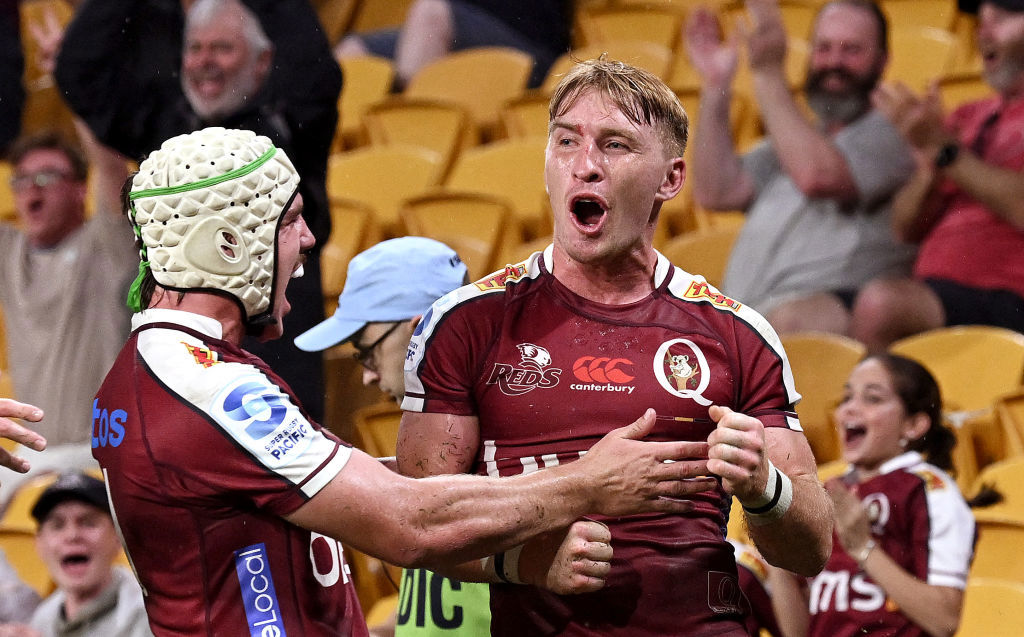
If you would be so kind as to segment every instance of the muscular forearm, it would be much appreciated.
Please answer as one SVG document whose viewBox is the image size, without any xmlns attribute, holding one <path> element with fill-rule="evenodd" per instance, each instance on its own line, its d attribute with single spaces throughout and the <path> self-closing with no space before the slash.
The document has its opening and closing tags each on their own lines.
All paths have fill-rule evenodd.
<svg viewBox="0 0 1024 637">
<path fill-rule="evenodd" d="M 902 568 L 879 548 L 874 548 L 863 562 L 862 567 L 873 580 L 884 589 L 886 596 L 894 602 L 903 614 L 933 637 L 948 637 L 954 634 L 959 624 L 962 602 L 962 591 L 954 588 L 930 585 L 916 578 Z"/>
<path fill-rule="evenodd" d="M 812 576 L 820 572 L 831 553 L 833 518 L 830 501 L 824 489 L 814 476 L 791 476 L 793 488 L 792 505 L 780 519 L 763 525 L 748 524 L 751 538 L 766 561 L 775 566 L 807 576 Z"/>
<path fill-rule="evenodd" d="M 820 130 L 801 112 L 786 83 L 782 68 L 754 72 L 755 89 L 767 132 L 781 164 L 786 172 L 805 195 L 814 198 L 833 198 L 845 202 L 855 201 L 857 196 L 856 187 L 846 161 L 830 137 Z"/>
</svg>

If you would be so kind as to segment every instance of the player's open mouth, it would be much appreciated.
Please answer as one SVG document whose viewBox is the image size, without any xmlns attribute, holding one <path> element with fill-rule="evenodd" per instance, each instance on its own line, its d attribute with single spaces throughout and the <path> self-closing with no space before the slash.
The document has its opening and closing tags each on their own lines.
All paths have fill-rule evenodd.
<svg viewBox="0 0 1024 637">
<path fill-rule="evenodd" d="M 607 213 L 607 206 L 604 201 L 597 197 L 589 196 L 580 196 L 570 200 L 570 211 L 576 225 L 585 232 L 595 232 L 599 230 Z"/>
</svg>

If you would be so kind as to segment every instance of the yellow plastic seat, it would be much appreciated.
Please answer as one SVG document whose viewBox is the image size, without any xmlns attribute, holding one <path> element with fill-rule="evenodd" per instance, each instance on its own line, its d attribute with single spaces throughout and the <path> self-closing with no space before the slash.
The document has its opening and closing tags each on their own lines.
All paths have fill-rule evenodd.
<svg viewBox="0 0 1024 637">
<path fill-rule="evenodd" d="M 39 557 L 36 548 L 35 531 L 25 531 L 0 527 L 0 546 L 9 562 L 21 580 L 35 590 L 42 597 L 46 597 L 55 590 L 55 585 L 48 572 L 45 565 Z"/>
<path fill-rule="evenodd" d="M 527 138 L 546 138 L 548 134 L 550 96 L 539 89 L 526 91 L 521 95 L 506 102 L 501 111 L 501 121 L 506 135 L 510 138 L 520 139 Z"/>
<path fill-rule="evenodd" d="M 326 315 L 332 315 L 337 306 L 337 299 L 343 290 L 348 263 L 355 255 L 371 246 L 380 240 L 381 234 L 374 210 L 367 204 L 357 201 L 339 198 L 332 198 L 329 203 L 332 222 L 332 230 L 329 239 L 320 251 L 322 284 Z"/>
<path fill-rule="evenodd" d="M 722 228 L 693 231 L 677 236 L 668 241 L 662 249 L 663 254 L 675 265 L 690 273 L 704 276 L 707 281 L 716 287 L 720 287 L 732 246 L 738 234 L 738 228 Z"/>
<path fill-rule="evenodd" d="M 1021 633 L 1021 628 L 1024 624 L 1024 582 L 997 580 L 989 578 L 970 578 L 964 596 L 964 604 L 959 628 L 955 637 L 1018 637 Z"/>
<path fill-rule="evenodd" d="M 934 81 L 948 74 L 952 71 L 958 57 L 958 45 L 956 37 L 947 30 L 923 26 L 908 26 L 890 30 L 890 58 L 884 76 L 887 81 L 904 83 L 914 91 L 923 91 Z"/>
<path fill-rule="evenodd" d="M 333 146 L 336 151 L 360 145 L 362 132 L 362 118 L 369 106 L 388 97 L 394 77 L 394 67 L 391 60 L 379 56 L 366 55 L 339 60 L 344 79 L 343 87 L 338 102 L 339 118 Z"/>
<path fill-rule="evenodd" d="M 432 238 L 446 244 L 458 253 L 467 266 L 470 278 L 474 281 L 495 270 L 498 266 L 496 260 L 503 242 L 512 240 L 521 241 L 522 233 L 507 201 L 488 195 L 447 191 L 439 191 L 406 200 L 401 214 L 408 234 Z"/>
<path fill-rule="evenodd" d="M 637 7 L 620 7 L 612 6 L 586 10 L 579 15 L 580 39 L 580 46 L 593 46 L 622 40 L 641 40 L 653 43 L 674 51 L 680 37 L 683 17 L 679 12 Z"/>
<path fill-rule="evenodd" d="M 362 4 L 360 0 L 311 0 L 316 13 L 329 43 L 336 43 L 349 28 L 354 17 L 356 9 Z"/>
<path fill-rule="evenodd" d="M 392 400 L 362 407 L 354 415 L 354 425 L 360 448 L 370 455 L 376 457 L 387 457 L 395 455 L 399 428 L 403 411 Z"/>
<path fill-rule="evenodd" d="M 960 442 L 954 450 L 958 481 L 963 489 L 969 488 L 977 471 L 990 462 L 1004 459 L 1014 443 L 1015 431 L 1001 429 L 1001 425 L 994 415 L 995 404 L 1001 396 L 1017 393 L 1024 379 L 1024 335 L 1007 329 L 987 326 L 957 326 L 936 329 L 902 339 L 890 345 L 889 351 L 917 360 L 929 370 L 938 382 L 944 401 L 944 413 L 954 429 Z"/>
<path fill-rule="evenodd" d="M 451 102 L 397 97 L 370 105 L 363 114 L 362 121 L 370 143 L 374 145 L 399 144 L 420 146 L 437 153 L 441 159 L 439 178 L 443 178 L 454 159 L 462 149 L 476 144 L 477 140 L 469 116 L 463 107 Z"/>
<path fill-rule="evenodd" d="M 995 91 L 985 80 L 980 72 L 956 73 L 939 79 L 939 89 L 944 109 L 948 112 L 966 103 L 986 98 L 995 95 Z"/>
<path fill-rule="evenodd" d="M 530 236 L 536 236 L 547 233 L 549 224 L 545 210 L 547 198 L 544 182 L 544 162 L 547 137 L 503 140 L 464 150 L 455 162 L 444 184 L 446 189 L 459 192 L 473 192 L 491 195 L 506 200 L 511 204 L 513 212 Z"/>
<path fill-rule="evenodd" d="M 851 371 L 866 354 L 866 349 L 859 341 L 840 335 L 822 332 L 805 332 L 783 335 L 781 340 L 791 366 L 797 391 L 802 395 L 802 401 L 795 407 L 808 441 L 819 465 L 838 460 L 841 454 L 840 443 L 834 424 L 833 411 L 843 394 L 844 387 Z"/>
<path fill-rule="evenodd" d="M 438 154 L 421 147 L 401 145 L 370 146 L 332 155 L 329 159 L 327 173 L 327 190 L 330 198 L 351 199 L 367 204 L 375 211 L 378 223 L 386 236 L 398 236 L 403 234 L 398 213 L 405 198 L 421 194 L 437 184 L 442 161 Z"/>
<path fill-rule="evenodd" d="M 923 26 L 952 31 L 957 15 L 957 3 L 953 0 L 881 0 L 880 4 L 883 12 L 886 16 L 891 29 Z"/>
<path fill-rule="evenodd" d="M 481 139 L 488 140 L 494 137 L 498 128 L 500 110 L 505 102 L 523 93 L 526 87 L 534 62 L 531 56 L 521 51 L 508 47 L 479 47 L 451 53 L 422 67 L 410 80 L 403 94 L 408 98 L 430 99 L 453 102 L 465 108 L 480 133 Z"/>
<path fill-rule="evenodd" d="M 355 11 L 350 27 L 352 31 L 363 32 L 388 28 L 400 28 L 404 22 L 409 8 L 414 0 L 358 0 L 358 6 Z"/>
</svg>

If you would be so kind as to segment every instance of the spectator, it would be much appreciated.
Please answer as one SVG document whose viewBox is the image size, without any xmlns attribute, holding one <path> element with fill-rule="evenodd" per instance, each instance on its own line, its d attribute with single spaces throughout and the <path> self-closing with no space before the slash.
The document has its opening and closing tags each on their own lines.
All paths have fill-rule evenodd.
<svg viewBox="0 0 1024 637">
<path fill-rule="evenodd" d="M 973 552 L 975 525 L 973 515 L 948 471 L 952 470 L 951 452 L 956 436 L 942 424 L 941 400 L 937 384 L 923 366 L 909 359 L 885 353 L 870 355 L 852 371 L 835 416 L 843 447 L 843 458 L 850 464 L 846 473 L 825 485 L 835 505 L 835 535 L 832 554 L 823 572 L 811 579 L 805 595 L 793 576 L 774 568 L 771 577 L 776 614 L 790 637 L 882 636 L 891 635 L 950 637 L 956 632 L 963 604 L 963 596 Z"/>
<path fill-rule="evenodd" d="M 178 0 L 88 0 L 79 7 L 64 36 L 55 76 L 69 106 L 87 123 L 101 142 L 137 160 L 169 137 L 211 125 L 250 129 L 269 137 L 290 154 L 303 177 L 303 195 L 310 226 L 319 243 L 325 243 L 331 230 L 326 191 L 326 164 L 336 124 L 341 74 L 308 0 L 196 0 L 184 15 Z M 245 347 L 273 363 L 317 420 L 323 415 L 322 357 L 301 352 L 287 339 L 265 346 L 250 338 Z M 295 336 L 323 319 L 318 255 L 312 253 L 303 278 L 292 287 L 297 311 L 289 315 L 286 331 Z"/>
<path fill-rule="evenodd" d="M 876 106 L 888 115 L 914 149 L 916 172 L 894 201 L 893 225 L 900 238 L 920 244 L 912 278 L 876 280 L 864 288 L 854 304 L 852 334 L 875 352 L 905 336 L 946 325 L 977 324 L 998 326 L 1024 332 L 1024 145 L 1019 131 L 1024 123 L 1024 3 L 1019 0 L 985 0 L 968 8 L 978 13 L 977 41 L 984 65 L 984 77 L 998 95 L 963 105 L 944 120 L 937 89 L 920 98 L 901 86 L 885 86 L 877 93 Z"/>
<path fill-rule="evenodd" d="M 527 586 L 491 585 L 492 635 L 745 635 L 733 550 L 724 538 L 728 505 L 734 494 L 745 507 L 753 541 L 767 561 L 810 575 L 816 573 L 827 558 L 831 534 L 826 495 L 817 481 L 813 457 L 792 410 L 796 395 L 777 336 L 759 314 L 709 288 L 703 279 L 674 268 L 651 246 L 662 203 L 676 195 L 683 186 L 687 118 L 674 93 L 653 74 L 621 63 L 600 59 L 579 63 L 564 77 L 552 96 L 544 175 L 554 219 L 554 245 L 492 277 L 466 286 L 436 302 L 413 336 L 406 365 L 406 389 L 397 455 L 400 471 L 414 476 L 468 472 L 494 476 L 540 475 L 589 457 L 591 444 L 615 425 L 638 413 L 657 411 L 659 424 L 653 438 L 691 441 L 701 449 L 689 460 L 715 479 L 711 489 L 691 496 L 695 511 L 689 515 L 595 518 L 609 525 L 616 556 L 602 590 L 569 597 Z M 479 564 L 464 564 L 464 573 L 479 572 Z"/>
<path fill-rule="evenodd" d="M 50 444 L 32 470 L 94 466 L 89 451 L 90 423 L 94 423 L 93 395 L 114 359 L 129 325 L 123 299 L 137 259 L 132 236 L 119 213 L 113 184 L 122 183 L 128 171 L 123 159 L 97 145 L 83 128 L 85 147 L 92 162 L 88 162 L 80 149 L 53 132 L 20 138 L 12 147 L 9 157 L 14 169 L 11 184 L 22 229 L 0 224 L 0 301 L 6 309 L 7 345 L 15 396 L 40 407 L 48 416 L 35 428 Z M 91 166 L 96 173 L 96 213 L 86 220 L 87 172 Z M 5 480 L 0 496 L 10 492 L 17 480 Z"/>
<path fill-rule="evenodd" d="M 836 0 L 825 5 L 816 16 L 804 92 L 815 119 L 805 116 L 787 85 L 783 68 L 787 43 L 780 12 L 774 0 L 749 0 L 746 4 L 754 25 L 744 40 L 757 98 L 768 137 L 745 156 L 738 156 L 729 129 L 730 88 L 739 55 L 735 41 L 722 42 L 714 16 L 702 9 L 687 22 L 686 49 L 703 79 L 693 165 L 694 193 L 698 204 L 717 210 L 744 209 L 747 218 L 730 256 L 722 286 L 724 292 L 762 312 L 779 333 L 811 329 L 847 333 L 850 306 L 857 290 L 873 277 L 908 273 L 914 250 L 895 241 L 889 228 L 890 197 L 912 172 L 911 153 L 882 114 L 872 110 L 869 96 L 884 71 L 888 56 L 886 19 L 876 3 L 865 0 Z"/>
<path fill-rule="evenodd" d="M 341 548 L 341 541 L 401 566 L 432 566 L 493 554 L 543 532 L 564 528 L 592 510 L 611 515 L 651 511 L 690 512 L 686 495 L 708 487 L 699 463 L 673 462 L 696 452 L 696 443 L 637 442 L 652 429 L 653 413 L 603 438 L 580 463 L 582 473 L 559 470 L 514 481 L 459 476 L 433 480 L 404 479 L 311 422 L 291 392 L 263 361 L 238 347 L 245 332 L 256 332 L 264 340 L 282 336 L 289 280 L 301 276 L 304 257 L 315 241 L 303 219 L 298 174 L 284 151 L 249 131 L 208 128 L 168 140 L 145 160 L 124 191 L 124 200 L 146 261 L 132 295 L 134 329 L 98 393 L 96 402 L 110 425 L 93 450 L 104 471 L 124 543 L 143 586 L 152 628 L 158 634 L 245 634 L 256 623 L 262 633 L 366 636 L 366 629 Z M 540 573 L 564 574 L 571 582 L 576 562 L 586 569 L 606 568 L 612 551 L 605 541 L 543 555 Z"/>
<path fill-rule="evenodd" d="M 571 2 L 567 0 L 531 0 L 511 3 L 498 0 L 416 0 L 410 7 L 404 23 L 400 29 L 387 29 L 369 33 L 348 35 L 335 46 L 334 53 L 339 58 L 371 54 L 395 60 L 397 88 L 403 88 L 419 69 L 451 52 L 486 46 L 504 46 L 519 49 L 532 56 L 535 64 L 529 83 L 531 87 L 540 85 L 553 62 L 570 48 Z"/>
<path fill-rule="evenodd" d="M 7 637 L 151 637 L 143 602 L 142 590 L 129 570 L 112 565 L 121 549 L 103 482 L 84 473 L 70 472 L 60 475 L 55 483 L 46 489 L 33 507 L 32 514 L 39 524 L 37 539 L 38 552 L 57 588 L 36 608 L 28 625 L 0 626 L 0 635 Z"/>
<path fill-rule="evenodd" d="M 400 403 L 404 397 L 404 365 L 409 341 L 417 325 L 435 300 L 468 282 L 467 268 L 454 251 L 442 243 L 422 237 L 403 237 L 382 242 L 354 257 L 348 267 L 345 286 L 334 315 L 296 339 L 296 345 L 307 351 L 320 351 L 349 341 L 355 346 L 357 359 L 363 367 L 364 384 L 377 384 L 383 392 Z M 425 630 L 444 631 L 444 635 L 474 637 L 488 633 L 490 624 L 489 590 L 486 584 L 460 582 L 422 568 L 405 570 L 402 577 L 398 612 L 385 626 L 377 627 L 379 633 L 390 632 L 398 637 L 418 634 Z"/>
</svg>

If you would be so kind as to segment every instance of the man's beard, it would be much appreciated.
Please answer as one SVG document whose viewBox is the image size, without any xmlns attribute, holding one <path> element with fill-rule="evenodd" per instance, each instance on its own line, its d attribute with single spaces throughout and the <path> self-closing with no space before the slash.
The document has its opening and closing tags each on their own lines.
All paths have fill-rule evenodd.
<svg viewBox="0 0 1024 637">
<path fill-rule="evenodd" d="M 805 85 L 805 91 L 808 105 L 823 124 L 847 125 L 865 114 L 871 107 L 870 96 L 880 78 L 881 70 L 875 70 L 865 76 L 857 76 L 843 69 L 832 69 L 819 71 L 809 71 Z M 836 75 L 844 79 L 847 87 L 840 92 L 827 90 L 822 87 L 829 75 Z"/>
</svg>

